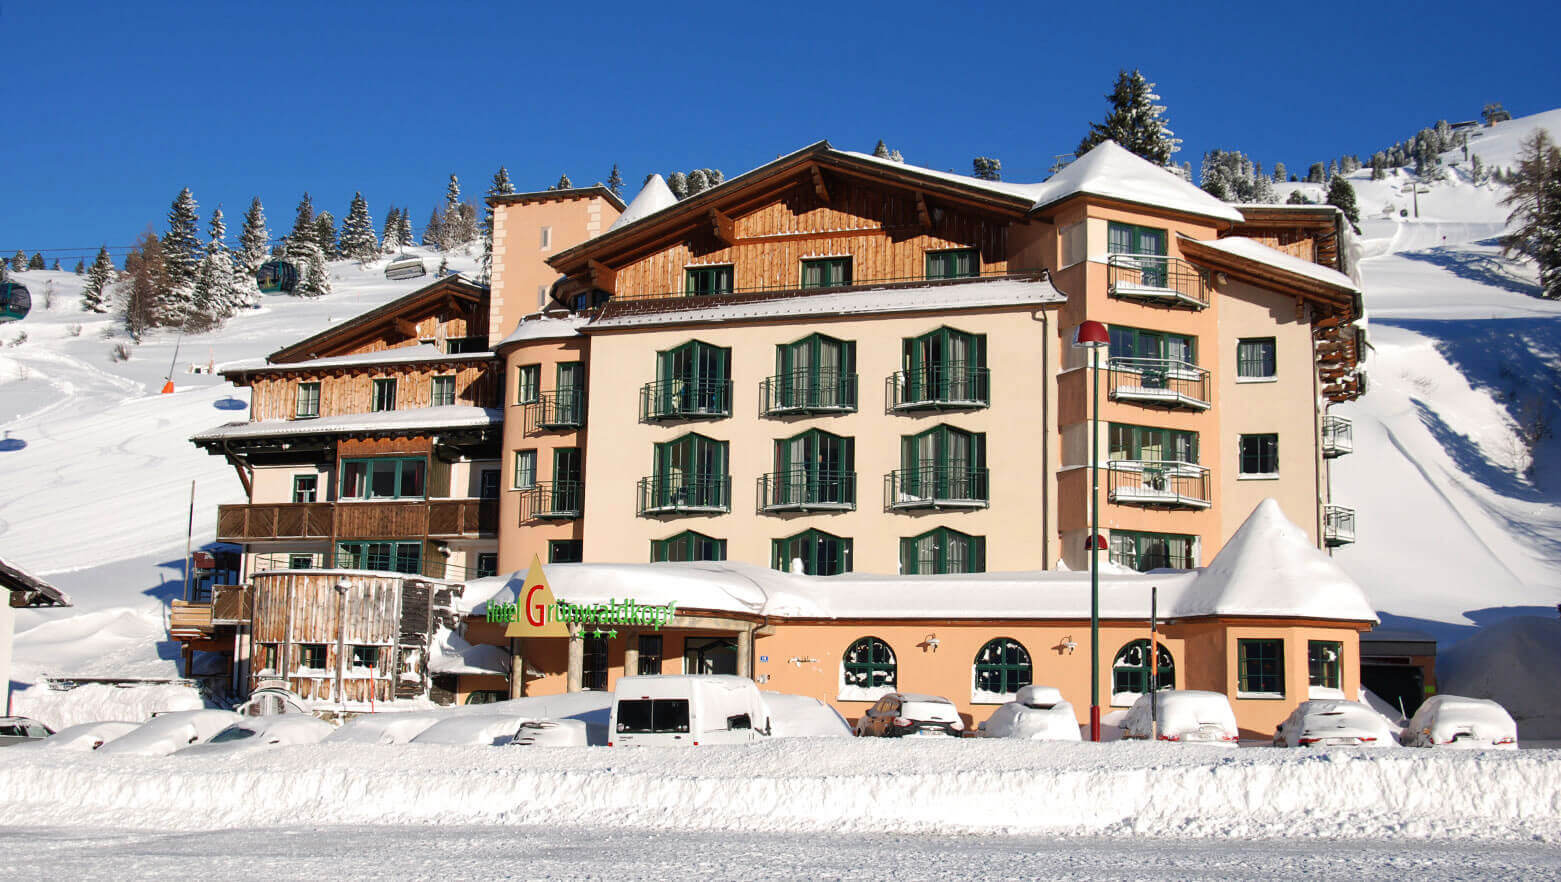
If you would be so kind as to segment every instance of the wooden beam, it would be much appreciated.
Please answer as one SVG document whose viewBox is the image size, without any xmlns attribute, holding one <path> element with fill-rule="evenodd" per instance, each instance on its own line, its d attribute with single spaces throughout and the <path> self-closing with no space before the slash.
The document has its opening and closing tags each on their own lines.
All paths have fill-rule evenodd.
<svg viewBox="0 0 1561 882">
<path fill-rule="evenodd" d="M 712 223 L 714 233 L 718 239 L 727 244 L 735 244 L 735 234 L 733 220 L 718 209 L 712 206 L 709 210 L 709 216 Z"/>
<path fill-rule="evenodd" d="M 816 165 L 812 165 L 810 169 L 815 193 L 822 202 L 826 204 L 830 203 L 830 195 L 826 185 L 820 168 Z"/>
<path fill-rule="evenodd" d="M 253 499 L 252 482 L 249 472 L 242 460 L 228 453 L 227 459 L 234 468 L 245 491 L 246 499 Z"/>
<path fill-rule="evenodd" d="M 617 271 L 594 259 L 589 259 L 586 263 L 592 286 L 609 293 L 616 293 L 615 287 L 616 283 L 616 272 Z"/>
<path fill-rule="evenodd" d="M 392 321 L 397 332 L 411 338 L 416 338 L 418 334 L 417 324 L 401 317 L 397 317 Z"/>
<path fill-rule="evenodd" d="M 915 195 L 918 217 L 923 230 L 929 232 L 932 230 L 933 225 L 931 217 L 924 194 L 920 191 L 916 191 Z"/>
</svg>

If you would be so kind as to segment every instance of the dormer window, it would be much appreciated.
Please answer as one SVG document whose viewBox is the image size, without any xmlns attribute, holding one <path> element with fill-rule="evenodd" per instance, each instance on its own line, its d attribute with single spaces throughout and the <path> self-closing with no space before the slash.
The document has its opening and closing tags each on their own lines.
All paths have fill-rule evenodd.
<svg viewBox="0 0 1561 882">
<path fill-rule="evenodd" d="M 734 268 L 730 263 L 721 265 L 693 266 L 685 268 L 685 294 L 689 296 L 707 296 L 732 293 L 733 289 Z"/>
<path fill-rule="evenodd" d="M 852 284 L 852 260 L 850 256 L 807 259 L 802 261 L 801 288 L 819 288 L 847 286 Z"/>
</svg>

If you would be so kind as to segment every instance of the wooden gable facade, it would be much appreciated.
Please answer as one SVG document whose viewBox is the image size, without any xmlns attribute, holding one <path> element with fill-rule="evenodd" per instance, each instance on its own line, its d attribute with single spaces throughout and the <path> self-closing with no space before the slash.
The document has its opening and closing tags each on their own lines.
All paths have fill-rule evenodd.
<svg viewBox="0 0 1561 882">
<path fill-rule="evenodd" d="M 435 378 L 451 377 L 454 397 L 450 404 L 483 407 L 498 407 L 498 368 L 495 359 L 452 356 L 444 359 L 409 362 L 350 365 L 293 370 L 279 368 L 229 372 L 227 376 L 237 384 L 251 386 L 251 420 L 299 419 L 299 384 L 318 383 L 317 416 L 326 417 L 369 412 L 373 409 L 376 380 L 395 379 L 394 410 L 433 407 Z"/>
<path fill-rule="evenodd" d="M 389 303 L 272 353 L 267 359 L 271 364 L 284 364 L 314 359 L 358 354 L 429 343 L 444 349 L 485 351 L 488 332 L 488 288 L 457 276 L 447 276 Z M 473 340 L 475 349 L 465 350 L 462 344 L 451 342 Z"/>
</svg>

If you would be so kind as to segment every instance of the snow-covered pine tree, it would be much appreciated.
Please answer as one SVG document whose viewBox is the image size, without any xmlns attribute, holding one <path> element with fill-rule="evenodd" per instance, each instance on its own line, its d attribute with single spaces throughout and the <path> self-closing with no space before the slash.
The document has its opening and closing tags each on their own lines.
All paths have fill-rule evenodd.
<svg viewBox="0 0 1561 882">
<path fill-rule="evenodd" d="M 1000 160 L 988 157 L 975 157 L 972 162 L 973 176 L 981 180 L 996 181 L 1001 180 L 1001 164 Z"/>
<path fill-rule="evenodd" d="M 426 223 L 422 236 L 422 245 L 438 249 L 443 247 L 444 238 L 443 229 L 443 221 L 439 209 L 435 207 L 432 211 L 429 219 Z"/>
<path fill-rule="evenodd" d="M 373 259 L 378 254 L 379 242 L 373 228 L 373 222 L 361 193 L 356 191 L 341 230 L 340 243 L 343 256 L 363 263 Z"/>
<path fill-rule="evenodd" d="M 724 175 L 721 170 L 713 168 L 705 168 L 704 170 L 712 188 L 718 186 L 725 182 Z"/>
<path fill-rule="evenodd" d="M 1102 123 L 1089 123 L 1089 132 L 1081 141 L 1075 152 L 1080 157 L 1107 139 L 1151 162 L 1163 166 L 1170 166 L 1172 154 L 1179 149 L 1180 140 L 1175 138 L 1163 115 L 1166 107 L 1154 103 L 1161 99 L 1154 91 L 1155 84 L 1147 81 L 1139 70 L 1121 71 L 1111 92 L 1105 96 L 1112 108 Z"/>
<path fill-rule="evenodd" d="M 872 152 L 872 156 L 882 159 L 889 159 L 891 154 L 883 139 L 879 139 L 876 144 Z"/>
<path fill-rule="evenodd" d="M 28 261 L 27 268 L 30 270 L 42 270 L 46 268 L 45 260 L 40 252 L 35 252 Z"/>
<path fill-rule="evenodd" d="M 618 165 L 614 162 L 609 176 L 606 182 L 606 186 L 608 190 L 621 199 L 623 195 L 623 180 Z"/>
<path fill-rule="evenodd" d="M 84 260 L 79 260 L 73 271 L 75 275 L 81 276 L 85 274 L 85 264 Z"/>
<path fill-rule="evenodd" d="M 187 330 L 198 331 L 214 327 L 238 309 L 239 295 L 235 293 L 233 257 L 225 242 L 226 233 L 224 216 L 219 205 L 212 214 L 208 228 L 208 240 L 193 283 L 192 308 L 185 325 Z"/>
<path fill-rule="evenodd" d="M 1326 168 L 1323 162 L 1314 162 L 1309 167 L 1306 179 L 1306 182 L 1313 183 L 1325 183 Z"/>
<path fill-rule="evenodd" d="M 199 231 L 198 207 L 189 188 L 183 188 L 172 204 L 168 216 L 168 228 L 162 239 L 164 259 L 168 262 L 168 276 L 174 287 L 181 287 L 193 284 L 197 266 L 203 253 Z"/>
<path fill-rule="evenodd" d="M 1359 211 L 1355 189 L 1346 176 L 1342 175 L 1337 175 L 1329 182 L 1326 199 L 1326 203 L 1338 207 L 1352 225 L 1357 225 L 1359 221 Z"/>
<path fill-rule="evenodd" d="M 480 264 L 480 277 L 486 281 L 491 275 L 495 209 L 490 205 L 486 205 L 481 228 L 483 248 Z M 502 165 L 494 174 L 486 194 L 489 198 L 515 194 L 515 189 L 507 173 L 507 168 Z M 621 195 L 622 181 L 618 166 L 614 164 L 608 185 L 613 192 Z"/>
<path fill-rule="evenodd" d="M 269 258 L 269 233 L 260 197 L 254 196 L 243 218 L 238 245 L 237 259 L 241 273 L 252 278 L 261 265 Z"/>
<path fill-rule="evenodd" d="M 1487 170 L 1485 169 L 1483 161 L 1479 154 L 1471 154 L 1470 160 L 1471 164 L 1471 182 L 1477 185 L 1483 184 L 1487 178 Z"/>
<path fill-rule="evenodd" d="M 1336 161 L 1330 160 L 1326 172 L 1326 177 L 1328 181 L 1330 181 L 1339 174 L 1339 168 Z"/>
<path fill-rule="evenodd" d="M 289 243 L 287 256 L 299 266 L 299 280 L 293 292 L 297 296 L 313 298 L 331 293 L 331 287 L 325 255 L 314 241 L 304 239 L 295 245 Z"/>
<path fill-rule="evenodd" d="M 689 194 L 687 176 L 680 172 L 673 172 L 668 175 L 666 180 L 669 188 L 674 195 L 680 200 L 686 198 Z"/>
<path fill-rule="evenodd" d="M 889 158 L 893 161 L 899 163 L 905 163 L 905 159 L 898 149 L 892 149 Z"/>
<path fill-rule="evenodd" d="M 381 235 L 381 253 L 389 253 L 395 250 L 399 242 L 399 222 L 400 210 L 392 205 L 387 211 Z"/>
<path fill-rule="evenodd" d="M 297 207 L 295 215 L 295 221 L 291 231 L 287 237 L 288 244 L 310 242 L 315 242 L 314 211 L 310 194 L 305 191 Z"/>
<path fill-rule="evenodd" d="M 710 182 L 708 177 L 703 169 L 695 169 L 688 174 L 687 179 L 687 192 L 689 196 L 694 196 L 710 188 Z"/>
<path fill-rule="evenodd" d="M 1311 199 L 1307 198 L 1302 190 L 1297 189 L 1290 192 L 1286 200 L 1286 204 L 1299 205 L 1305 205 L 1314 204 Z"/>
<path fill-rule="evenodd" d="M 398 220 L 398 244 L 404 246 L 412 246 L 416 244 L 416 239 L 413 232 L 413 228 L 409 216 L 409 209 L 403 207 L 400 212 Z"/>
<path fill-rule="evenodd" d="M 320 249 L 326 260 L 334 259 L 340 254 L 340 247 L 337 240 L 337 232 L 334 217 L 329 211 L 323 210 L 316 214 L 313 225 L 314 231 L 313 241 Z"/>
<path fill-rule="evenodd" d="M 149 228 L 142 235 L 125 259 L 125 273 L 118 286 L 117 299 L 122 306 L 122 317 L 133 340 L 139 342 L 147 331 L 158 326 L 178 323 L 162 311 L 161 293 L 170 286 L 160 238 Z"/>
<path fill-rule="evenodd" d="M 28 256 L 20 249 L 12 256 L 10 263 L 10 267 L 12 271 L 17 272 L 24 271 L 27 267 Z"/>
<path fill-rule="evenodd" d="M 1561 151 L 1545 129 L 1537 129 L 1520 143 L 1518 158 L 1519 166 L 1511 181 L 1512 191 L 1501 203 L 1513 207 L 1508 219 L 1509 233 L 1501 238 L 1504 254 L 1519 253 L 1533 260 L 1537 264 L 1542 297 L 1561 300 Z"/>
<path fill-rule="evenodd" d="M 1287 168 L 1283 162 L 1275 162 L 1272 178 L 1273 182 L 1284 182 L 1287 178 Z"/>
<path fill-rule="evenodd" d="M 53 262 L 51 269 L 54 271 L 61 271 L 62 269 L 60 261 L 57 257 Z"/>
<path fill-rule="evenodd" d="M 1370 164 L 1371 166 L 1371 180 L 1375 181 L 1385 179 L 1388 161 L 1385 153 L 1379 151 L 1373 154 Z"/>
<path fill-rule="evenodd" d="M 448 263 L 448 258 L 442 256 L 439 266 L 438 266 L 435 274 L 436 278 L 442 278 L 451 274 Z"/>
<path fill-rule="evenodd" d="M 572 189 L 573 185 L 566 173 L 562 174 L 559 180 L 554 186 L 549 189 L 553 190 L 563 190 Z"/>
<path fill-rule="evenodd" d="M 83 290 L 81 302 L 83 310 L 99 314 L 108 312 L 108 285 L 114 281 L 115 270 L 105 245 L 99 251 L 87 275 L 86 285 Z"/>
</svg>

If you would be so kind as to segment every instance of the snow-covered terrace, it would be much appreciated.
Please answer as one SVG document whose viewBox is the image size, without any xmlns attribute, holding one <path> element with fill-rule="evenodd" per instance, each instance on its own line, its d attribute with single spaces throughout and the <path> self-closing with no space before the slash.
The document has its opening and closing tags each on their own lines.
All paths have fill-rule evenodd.
<svg viewBox="0 0 1561 882">
<path fill-rule="evenodd" d="M 297 420 L 278 419 L 229 423 L 194 435 L 190 439 L 194 444 L 218 443 L 245 439 L 373 432 L 427 430 L 431 431 L 474 428 L 496 427 L 502 424 L 502 410 L 462 405 L 441 406 Z"/>
<path fill-rule="evenodd" d="M 479 362 L 494 359 L 493 352 L 447 353 L 431 342 L 421 344 L 342 356 L 327 357 L 275 364 L 253 359 L 228 363 L 221 366 L 220 372 L 229 378 L 256 373 L 291 372 L 304 372 L 324 369 L 426 363 L 461 362 Z"/>
</svg>

